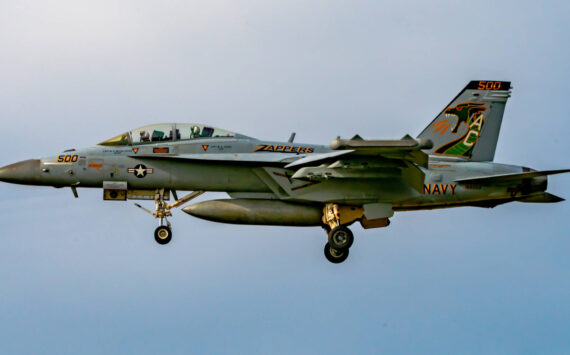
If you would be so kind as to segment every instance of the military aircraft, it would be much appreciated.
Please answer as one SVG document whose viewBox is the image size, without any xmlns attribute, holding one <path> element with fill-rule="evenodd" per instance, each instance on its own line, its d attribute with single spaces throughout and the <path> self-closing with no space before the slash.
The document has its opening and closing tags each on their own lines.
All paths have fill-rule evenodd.
<svg viewBox="0 0 570 355">
<path fill-rule="evenodd" d="M 209 190 L 226 192 L 230 198 L 199 202 L 183 208 L 185 213 L 211 221 L 239 224 L 299 226 L 322 226 L 328 237 L 323 253 L 331 263 L 342 263 L 348 256 L 354 237 L 348 226 L 357 221 L 366 229 L 387 227 L 394 212 L 466 206 L 492 207 L 509 202 L 558 202 L 564 200 L 546 192 L 548 175 L 566 172 L 570 169 L 538 171 L 525 167 L 494 163 L 494 156 L 505 106 L 511 92 L 511 83 L 504 81 L 471 81 L 436 117 L 415 139 L 408 135 L 398 140 L 366 140 L 357 135 L 349 139 L 335 138 L 329 146 L 294 143 L 294 132 L 287 142 L 264 141 L 208 125 L 191 123 L 163 123 L 141 127 L 104 141 L 91 148 L 66 150 L 54 156 L 23 161 L 0 168 L 0 180 L 13 183 L 71 188 L 76 198 L 78 187 L 103 188 L 103 198 L 110 201 L 151 200 L 155 203 L 154 211 L 135 204 L 159 220 L 154 236 L 158 244 L 167 244 L 172 240 L 171 211 Z M 193 191 L 178 199 L 177 191 Z"/>
</svg>

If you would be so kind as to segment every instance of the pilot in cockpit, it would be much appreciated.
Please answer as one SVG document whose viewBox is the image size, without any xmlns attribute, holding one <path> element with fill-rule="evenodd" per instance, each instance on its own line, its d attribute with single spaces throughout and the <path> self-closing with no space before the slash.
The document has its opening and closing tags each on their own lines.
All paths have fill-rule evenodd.
<svg viewBox="0 0 570 355">
<path fill-rule="evenodd" d="M 199 138 L 200 136 L 200 128 L 197 126 L 193 126 L 192 129 L 191 134 L 193 139 L 194 138 Z"/>
<path fill-rule="evenodd" d="M 149 142 L 150 140 L 150 135 L 148 131 L 146 131 L 142 130 L 144 131 L 140 131 L 140 141 L 143 142 Z"/>
</svg>

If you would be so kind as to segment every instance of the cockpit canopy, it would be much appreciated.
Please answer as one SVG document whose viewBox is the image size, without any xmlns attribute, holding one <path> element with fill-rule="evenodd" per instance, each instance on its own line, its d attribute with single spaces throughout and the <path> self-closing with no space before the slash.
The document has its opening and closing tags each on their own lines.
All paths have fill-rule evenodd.
<svg viewBox="0 0 570 355">
<path fill-rule="evenodd" d="M 99 143 L 99 145 L 110 146 L 122 146 L 177 141 L 198 139 L 205 138 L 249 138 L 240 134 L 201 124 L 189 123 L 173 123 L 171 124 L 155 124 L 142 127 L 133 130 Z"/>
</svg>

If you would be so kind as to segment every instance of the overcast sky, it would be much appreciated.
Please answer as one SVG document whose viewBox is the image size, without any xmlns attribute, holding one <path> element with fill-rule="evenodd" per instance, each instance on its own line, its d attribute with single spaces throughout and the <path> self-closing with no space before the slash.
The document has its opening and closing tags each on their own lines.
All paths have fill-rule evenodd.
<svg viewBox="0 0 570 355">
<path fill-rule="evenodd" d="M 464 208 L 452 210 L 397 213 L 389 228 L 365 231 L 355 225 L 356 240 L 348 260 L 339 266 L 328 263 L 322 254 L 326 236 L 321 229 L 223 225 L 200 220 L 175 211 L 173 242 L 166 246 L 155 244 L 152 234 L 157 222 L 129 203 L 103 202 L 100 190 L 79 190 L 80 198 L 75 200 L 70 190 L 0 184 L 0 354 L 195 353 L 466 353 L 481 354 L 568 353 L 570 349 L 570 203 L 539 205 L 515 203 L 491 209 Z M 515 89 L 507 105 L 495 161 L 543 169 L 570 168 L 568 139 L 570 71 L 569 1 L 481 1 L 459 4 L 455 1 L 92 1 L 0 1 L 0 121 L 2 125 L 0 165 L 91 145 L 138 126 L 158 122 L 202 122 L 260 138 L 286 140 L 294 130 L 298 141 L 328 144 L 335 136 L 398 139 L 407 133 L 416 136 L 469 80 L 511 80 Z M 570 198 L 570 175 L 549 177 L 549 192 Z M 205 194 L 201 199 L 220 198 L 221 194 Z"/>
</svg>

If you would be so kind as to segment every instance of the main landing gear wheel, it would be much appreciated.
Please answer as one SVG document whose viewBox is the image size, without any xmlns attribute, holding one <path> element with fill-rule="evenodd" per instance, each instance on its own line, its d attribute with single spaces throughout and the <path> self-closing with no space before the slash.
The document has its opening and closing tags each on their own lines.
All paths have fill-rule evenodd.
<svg viewBox="0 0 570 355">
<path fill-rule="evenodd" d="M 331 248 L 339 250 L 349 249 L 352 245 L 354 241 L 354 237 L 352 232 L 346 227 L 342 226 L 337 226 L 331 230 L 328 234 L 328 240 Z"/>
<path fill-rule="evenodd" d="M 156 242 L 162 245 L 164 245 L 170 242 L 172 238 L 172 233 L 171 229 L 167 226 L 160 226 L 155 229 L 154 235 Z"/>
<path fill-rule="evenodd" d="M 337 264 L 340 263 L 344 262 L 347 258 L 349 254 L 349 249 L 339 250 L 336 249 L 331 247 L 329 243 L 327 243 L 324 248 L 324 252 L 325 256 L 329 262 Z"/>
</svg>

